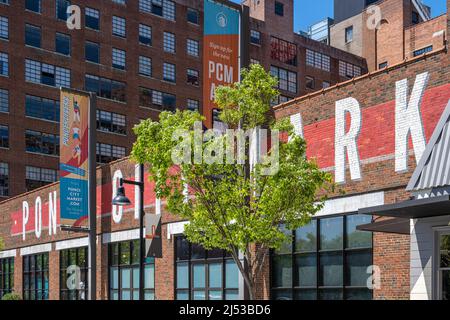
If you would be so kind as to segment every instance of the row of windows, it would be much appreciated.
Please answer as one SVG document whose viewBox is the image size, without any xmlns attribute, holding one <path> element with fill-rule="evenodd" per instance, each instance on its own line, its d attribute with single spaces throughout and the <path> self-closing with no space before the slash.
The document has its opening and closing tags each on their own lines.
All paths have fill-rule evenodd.
<svg viewBox="0 0 450 320">
<path fill-rule="evenodd" d="M 361 76 L 361 68 L 358 66 L 343 61 L 339 61 L 339 75 L 342 77 L 352 78 Z"/>
<path fill-rule="evenodd" d="M 67 69 L 49 64 L 41 63 L 42 62 L 26 59 L 25 62 L 25 80 L 29 82 L 47 85 L 57 87 L 71 87 L 71 73 L 69 69 Z"/>
<path fill-rule="evenodd" d="M 306 64 L 313 67 L 329 72 L 330 70 L 330 56 L 308 49 L 306 51 Z"/>
<path fill-rule="evenodd" d="M 175 111 L 176 105 L 176 97 L 175 95 L 147 88 L 141 87 L 139 89 L 139 106 L 154 109 L 161 111 Z"/>
<path fill-rule="evenodd" d="M 126 154 L 126 148 L 124 147 L 102 143 L 97 143 L 96 146 L 96 159 L 97 163 L 109 163 L 109 162 L 123 158 Z"/>
<path fill-rule="evenodd" d="M 325 299 L 371 299 L 372 291 L 367 285 L 370 274 L 367 268 L 372 265 L 372 233 L 357 230 L 356 226 L 371 222 L 371 216 L 350 215 L 313 220 L 307 225 L 293 231 L 285 230 L 291 239 L 272 255 L 272 298 L 285 300 L 292 299 L 306 300 Z"/>
<path fill-rule="evenodd" d="M 3 197 L 9 196 L 9 167 L 7 163 L 0 162 L 0 196 Z"/>
<path fill-rule="evenodd" d="M 28 192 L 35 189 L 57 181 L 58 179 L 58 175 L 57 170 L 52 169 L 35 167 L 31 166 L 26 166 L 26 191 Z"/>
<path fill-rule="evenodd" d="M 271 37 L 270 43 L 271 47 L 271 59 L 276 60 L 289 65 L 297 66 L 297 48 L 296 44 L 277 38 Z"/>
</svg>

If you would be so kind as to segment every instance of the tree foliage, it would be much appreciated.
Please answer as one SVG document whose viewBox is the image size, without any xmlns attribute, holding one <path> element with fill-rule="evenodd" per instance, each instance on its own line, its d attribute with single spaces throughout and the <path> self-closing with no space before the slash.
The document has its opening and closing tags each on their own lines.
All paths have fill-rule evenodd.
<svg viewBox="0 0 450 320">
<path fill-rule="evenodd" d="M 287 132 L 292 137 L 287 141 L 280 141 L 278 153 L 278 171 L 272 175 L 264 175 L 262 171 L 270 165 L 267 161 L 250 168 L 248 158 L 241 164 L 195 163 L 194 152 L 188 154 L 190 162 L 176 165 L 172 159 L 173 153 L 183 140 L 194 149 L 194 124 L 204 119 L 199 113 L 189 111 L 161 112 L 159 121 L 145 120 L 134 128 L 137 138 L 132 151 L 132 156 L 137 162 L 149 164 L 150 178 L 156 183 L 155 191 L 157 196 L 166 200 L 169 211 L 189 221 L 185 228 L 185 234 L 190 242 L 200 244 L 207 249 L 220 248 L 230 252 L 244 278 L 250 293 L 250 298 L 254 298 L 256 277 L 263 265 L 269 249 L 277 249 L 289 238 L 280 227 L 281 223 L 291 230 L 308 223 L 313 215 L 322 208 L 323 202 L 317 197 L 318 191 L 331 185 L 330 175 L 321 171 L 315 162 L 306 160 L 306 143 L 301 137 L 293 135 L 293 129 L 287 120 L 276 122 L 270 112 L 270 102 L 277 97 L 276 80 L 259 65 L 252 65 L 250 69 L 242 71 L 242 81 L 229 87 L 223 86 L 217 88 L 215 92 L 215 103 L 221 111 L 220 119 L 230 127 L 247 130 L 262 126 Z M 225 137 L 206 133 L 207 137 L 201 147 L 202 154 L 211 154 L 211 150 L 226 149 L 228 141 Z M 185 138 L 173 138 L 178 129 L 185 133 Z M 186 185 L 188 189 L 189 197 L 186 197 Z M 255 246 L 259 246 L 259 250 L 254 250 Z M 244 259 L 238 258 L 241 253 Z M 267 156 L 273 155 L 271 150 Z"/>
</svg>

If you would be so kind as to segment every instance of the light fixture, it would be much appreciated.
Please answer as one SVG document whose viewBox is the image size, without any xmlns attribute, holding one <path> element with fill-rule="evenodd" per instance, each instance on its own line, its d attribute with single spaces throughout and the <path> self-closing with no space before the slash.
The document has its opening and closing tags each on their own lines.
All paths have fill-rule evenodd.
<svg viewBox="0 0 450 320">
<path fill-rule="evenodd" d="M 125 196 L 125 189 L 123 185 L 123 181 L 124 180 L 120 179 L 119 187 L 118 187 L 116 195 L 113 199 L 112 202 L 113 205 L 126 206 L 131 204 L 131 202 L 129 198 Z"/>
</svg>

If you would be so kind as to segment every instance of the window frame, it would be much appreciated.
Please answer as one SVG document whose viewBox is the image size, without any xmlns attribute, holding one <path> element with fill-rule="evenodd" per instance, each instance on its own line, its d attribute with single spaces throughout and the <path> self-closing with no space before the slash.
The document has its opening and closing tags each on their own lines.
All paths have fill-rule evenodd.
<svg viewBox="0 0 450 320">
<path fill-rule="evenodd" d="M 34 254 L 23 256 L 22 277 L 22 291 L 24 300 L 49 300 L 49 290 L 50 286 L 49 269 L 49 252 L 43 252 L 45 253 Z M 36 270 L 36 266 L 39 256 L 41 261 L 41 270 Z M 33 277 L 34 279 L 34 290 L 31 286 L 30 278 Z M 34 260 L 35 269 L 33 270 L 31 267 L 31 260 Z M 36 289 L 37 287 L 38 279 L 41 283 L 41 289 Z M 45 288 L 45 277 L 47 273 L 47 288 Z M 35 298 L 31 299 L 31 295 L 28 294 L 34 291 L 34 297 Z M 28 286 L 25 285 L 28 277 Z M 41 294 L 39 299 L 38 293 Z M 27 259 L 28 263 L 24 260 Z M 25 268 L 28 266 L 28 269 Z"/>
</svg>

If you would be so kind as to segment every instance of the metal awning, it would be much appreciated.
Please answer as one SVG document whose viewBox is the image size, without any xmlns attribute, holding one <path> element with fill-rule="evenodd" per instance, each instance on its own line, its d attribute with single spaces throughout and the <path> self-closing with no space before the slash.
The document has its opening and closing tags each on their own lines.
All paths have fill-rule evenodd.
<svg viewBox="0 0 450 320">
<path fill-rule="evenodd" d="M 444 195 L 446 196 L 433 197 L 421 199 L 415 199 L 393 204 L 371 207 L 361 209 L 357 210 L 359 214 L 382 216 L 409 219 L 414 219 L 441 216 L 450 215 L 450 195 Z"/>
<path fill-rule="evenodd" d="M 402 234 L 409 235 L 410 233 L 410 219 L 400 218 L 388 218 L 383 220 L 357 226 L 356 230 L 375 232 Z"/>
</svg>

